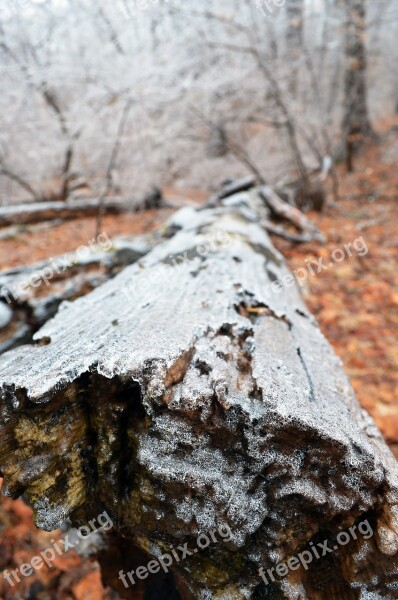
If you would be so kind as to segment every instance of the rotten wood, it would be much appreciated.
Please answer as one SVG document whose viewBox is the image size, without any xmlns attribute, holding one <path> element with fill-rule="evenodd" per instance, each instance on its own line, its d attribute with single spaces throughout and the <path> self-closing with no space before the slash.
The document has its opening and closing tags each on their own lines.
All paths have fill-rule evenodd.
<svg viewBox="0 0 398 600">
<path fill-rule="evenodd" d="M 228 541 L 211 543 L 209 547 L 170 567 L 185 598 L 228 600 L 275 598 L 310 600 L 328 598 L 393 598 L 398 584 L 398 465 L 372 420 L 360 407 L 340 363 L 304 304 L 287 266 L 260 224 L 268 213 L 255 192 L 228 199 L 227 205 L 205 210 L 182 209 L 169 224 L 170 237 L 107 283 L 62 310 L 34 336 L 46 344 L 18 348 L 0 358 L 0 471 L 4 476 L 3 493 L 16 497 L 26 492 L 34 508 L 37 526 L 51 531 L 68 518 L 81 525 L 106 508 L 118 531 L 146 553 L 155 558 L 177 546 L 197 547 L 197 536 L 223 526 L 231 532 Z M 337 533 L 367 520 L 375 534 L 367 539 L 360 535 L 336 551 L 265 585 L 257 569 L 270 569 L 320 542 L 335 546 Z"/>
</svg>

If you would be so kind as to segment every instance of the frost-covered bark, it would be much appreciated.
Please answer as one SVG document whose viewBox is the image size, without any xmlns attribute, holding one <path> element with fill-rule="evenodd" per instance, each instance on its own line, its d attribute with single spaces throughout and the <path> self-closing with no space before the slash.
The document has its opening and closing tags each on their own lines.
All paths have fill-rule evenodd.
<svg viewBox="0 0 398 600">
<path fill-rule="evenodd" d="M 90 245 L 82 246 L 75 251 L 27 266 L 0 271 L 0 354 L 25 343 L 31 343 L 33 335 L 43 324 L 55 315 L 61 303 L 65 301 L 72 301 L 86 294 L 113 277 L 126 266 L 133 263 L 150 251 L 160 237 L 159 231 L 156 235 L 149 235 L 115 238 L 111 241 L 106 235 L 90 241 Z M 102 246 L 98 244 L 98 240 L 103 240 Z"/>
<path fill-rule="evenodd" d="M 0 358 L 1 407 L 0 469 L 5 478 L 3 491 L 16 497 L 26 491 L 34 507 L 37 525 L 46 529 L 57 528 L 68 516 L 75 522 L 85 522 L 105 508 L 120 531 L 148 554 L 158 556 L 170 547 L 185 543 L 194 548 L 197 535 L 221 526 L 231 528 L 230 542 L 216 545 L 172 567 L 194 598 L 357 598 L 392 597 L 398 571 L 398 467 L 370 417 L 359 406 L 340 363 L 307 310 L 283 260 L 260 225 L 265 213 L 255 191 L 225 199 L 222 207 L 200 210 L 186 208 L 175 215 L 165 234 L 173 237 L 157 245 L 148 255 L 87 296 L 64 308 L 34 336 L 46 344 L 18 349 Z M 257 569 L 270 567 L 306 548 L 310 541 L 332 541 L 341 529 L 366 518 L 372 523 L 376 535 L 368 540 L 359 538 L 328 558 L 267 587 L 262 583 Z M 281 290 L 276 280 L 288 284 Z"/>
</svg>

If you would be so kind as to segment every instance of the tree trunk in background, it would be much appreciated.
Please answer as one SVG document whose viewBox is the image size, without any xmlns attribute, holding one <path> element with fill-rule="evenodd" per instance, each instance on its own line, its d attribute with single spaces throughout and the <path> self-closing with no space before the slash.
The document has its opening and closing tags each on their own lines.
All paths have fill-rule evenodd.
<svg viewBox="0 0 398 600">
<path fill-rule="evenodd" d="M 287 4 L 287 49 L 293 53 L 297 59 L 303 40 L 304 18 L 304 0 L 289 0 Z"/>
<path fill-rule="evenodd" d="M 288 58 L 296 63 L 300 57 L 303 41 L 304 19 L 304 0 L 288 0 L 287 5 L 287 25 L 286 42 Z M 294 67 L 290 75 L 291 79 L 289 87 L 292 94 L 294 95 L 297 93 L 298 75 L 297 66 Z"/>
<path fill-rule="evenodd" d="M 365 0 L 347 0 L 346 7 L 345 42 L 345 52 L 346 58 L 344 115 L 342 124 L 346 155 L 347 167 L 348 171 L 353 171 L 353 157 L 365 137 L 373 136 L 373 131 L 369 117 L 367 99 L 367 88 L 366 75 L 367 63 L 365 41 L 366 11 Z"/>
</svg>

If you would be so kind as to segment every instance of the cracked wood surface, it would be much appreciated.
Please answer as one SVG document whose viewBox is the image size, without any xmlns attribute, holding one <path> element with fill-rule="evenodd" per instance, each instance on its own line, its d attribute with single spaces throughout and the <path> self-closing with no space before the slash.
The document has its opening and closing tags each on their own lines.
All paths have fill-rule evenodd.
<svg viewBox="0 0 398 600">
<path fill-rule="evenodd" d="M 71 301 L 88 293 L 114 276 L 127 265 L 133 263 L 148 252 L 155 244 L 161 234 L 153 235 L 115 238 L 112 242 L 108 239 L 107 249 L 93 249 L 88 246 L 81 246 L 79 250 L 26 266 L 0 271 L 0 354 L 23 344 L 30 343 L 35 331 L 56 314 L 62 301 Z M 11 318 L 7 320 L 1 318 L 6 308 Z"/>
<path fill-rule="evenodd" d="M 158 244 L 150 253 L 90 294 L 66 306 L 35 335 L 36 341 L 45 340 L 46 345 L 26 346 L 3 355 L 0 360 L 1 408 L 0 470 L 5 476 L 4 491 L 16 497 L 26 491 L 32 501 L 38 526 L 51 530 L 68 518 L 83 524 L 105 507 L 120 532 L 153 557 L 184 541 L 194 548 L 197 535 L 223 525 L 232 531 L 228 543 L 217 544 L 173 567 L 191 598 L 243 599 L 254 598 L 393 598 L 398 585 L 398 466 L 370 417 L 360 408 L 339 361 L 306 308 L 283 259 L 259 224 L 266 213 L 255 191 L 231 197 L 220 208 L 200 210 L 184 208 L 173 217 L 166 231 L 172 237 Z M 292 571 L 288 577 L 263 585 L 257 568 L 269 568 L 306 548 L 314 540 L 334 539 L 338 531 L 366 518 L 376 533 L 370 540 L 359 539 L 307 570 Z"/>
</svg>

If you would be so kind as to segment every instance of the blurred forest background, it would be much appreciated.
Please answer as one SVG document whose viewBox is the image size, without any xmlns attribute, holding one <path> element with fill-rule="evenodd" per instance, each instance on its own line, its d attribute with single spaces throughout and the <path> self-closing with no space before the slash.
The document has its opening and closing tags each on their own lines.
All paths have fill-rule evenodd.
<svg viewBox="0 0 398 600">
<path fill-rule="evenodd" d="M 113 156 L 108 194 L 137 202 L 154 188 L 172 187 L 187 191 L 211 191 L 225 178 L 254 172 L 273 184 L 289 181 L 297 172 L 304 179 L 316 169 L 331 169 L 330 164 L 347 160 L 344 142 L 347 136 L 371 132 L 370 125 L 398 111 L 398 48 L 396 43 L 398 0 L 381 0 L 366 4 L 363 0 L 225 0 L 192 3 L 187 0 L 98 0 L 0 0 L 0 52 L 2 87 L 0 102 L 0 203 L 100 195 L 107 186 L 107 173 Z"/>
</svg>

